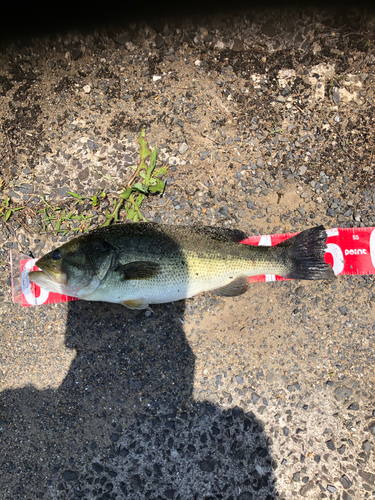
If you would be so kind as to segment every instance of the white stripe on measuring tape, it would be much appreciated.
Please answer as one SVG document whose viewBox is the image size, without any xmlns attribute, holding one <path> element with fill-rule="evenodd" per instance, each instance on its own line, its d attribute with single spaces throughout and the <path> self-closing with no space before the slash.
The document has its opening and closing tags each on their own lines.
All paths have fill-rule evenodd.
<svg viewBox="0 0 375 500">
<path fill-rule="evenodd" d="M 369 242 L 370 250 L 370 254 L 373 267 L 375 268 L 375 229 L 374 229 L 371 234 L 370 237 L 370 244 Z"/>
<path fill-rule="evenodd" d="M 259 241 L 258 246 L 271 246 L 271 236 L 269 235 L 262 235 Z"/>
<path fill-rule="evenodd" d="M 328 243 L 326 252 L 331 254 L 333 258 L 333 270 L 335 274 L 336 275 L 337 275 L 342 272 L 344 268 L 345 262 L 342 250 L 341 249 L 337 244 L 332 243 Z"/>
<path fill-rule="evenodd" d="M 268 282 L 272 282 L 276 281 L 276 276 L 274 275 L 266 274 L 265 277 L 265 281 Z"/>
<path fill-rule="evenodd" d="M 331 229 L 327 229 L 326 232 L 328 237 L 337 236 L 339 235 L 339 232 L 337 228 L 329 228 Z"/>
<path fill-rule="evenodd" d="M 22 272 L 21 281 L 22 292 L 28 304 L 33 305 L 39 305 L 44 303 L 48 298 L 49 292 L 42 288 L 40 289 L 40 293 L 39 297 L 35 297 L 31 289 L 31 284 L 29 280 L 28 275 L 29 271 L 34 267 L 35 263 L 38 259 L 32 259 L 27 261 L 24 268 Z"/>
</svg>

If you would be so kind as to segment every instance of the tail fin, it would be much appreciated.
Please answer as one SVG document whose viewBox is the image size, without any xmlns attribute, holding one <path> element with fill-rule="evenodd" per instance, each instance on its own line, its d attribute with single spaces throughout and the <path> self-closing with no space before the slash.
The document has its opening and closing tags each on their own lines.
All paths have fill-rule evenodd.
<svg viewBox="0 0 375 500">
<path fill-rule="evenodd" d="M 292 279 L 304 279 L 308 280 L 323 279 L 333 279 L 335 275 L 330 265 L 324 262 L 324 257 L 326 246 L 327 235 L 323 226 L 321 225 L 301 232 L 297 235 L 286 240 L 276 247 L 287 247 L 286 259 L 288 264 L 289 272 L 284 277 Z"/>
</svg>

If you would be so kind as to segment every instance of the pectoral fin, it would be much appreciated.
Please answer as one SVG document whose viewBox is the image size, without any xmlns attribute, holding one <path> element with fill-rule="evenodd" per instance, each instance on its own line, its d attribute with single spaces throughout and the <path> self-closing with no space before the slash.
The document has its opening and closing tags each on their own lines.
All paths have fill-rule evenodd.
<svg viewBox="0 0 375 500">
<path fill-rule="evenodd" d="M 147 309 L 149 305 L 144 299 L 133 299 L 131 300 L 126 300 L 122 302 L 123 305 L 130 309 L 139 309 L 137 310 L 143 309 Z"/>
<path fill-rule="evenodd" d="M 237 296 L 243 294 L 248 291 L 249 285 L 249 277 L 241 277 L 236 279 L 227 285 L 223 287 L 216 289 L 215 292 L 216 293 L 223 296 Z"/>
<path fill-rule="evenodd" d="M 154 262 L 148 261 L 135 261 L 123 265 L 119 265 L 116 269 L 116 272 L 120 273 L 123 280 L 140 279 L 150 278 L 155 276 L 159 273 L 160 269 L 160 264 Z"/>
</svg>

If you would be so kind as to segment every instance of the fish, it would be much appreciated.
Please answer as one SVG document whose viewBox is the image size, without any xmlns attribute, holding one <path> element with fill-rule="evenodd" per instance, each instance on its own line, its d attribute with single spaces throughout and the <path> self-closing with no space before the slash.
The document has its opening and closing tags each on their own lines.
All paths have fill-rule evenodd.
<svg viewBox="0 0 375 500">
<path fill-rule="evenodd" d="M 272 274 L 286 278 L 311 280 L 322 279 L 331 279 L 335 277 L 331 266 L 324 261 L 327 234 L 323 226 L 317 226 L 306 230 L 272 247 L 241 244 L 247 235 L 241 231 L 211 226 L 184 226 L 161 224 L 149 222 L 119 224 L 99 228 L 75 238 L 43 256 L 35 263 L 40 270 L 29 272 L 29 280 L 47 290 L 90 301 L 100 301 L 123 304 L 131 309 L 146 309 L 152 304 L 173 302 L 191 297 L 203 292 L 213 291 L 223 296 L 239 296 L 249 289 L 249 276 Z"/>
</svg>

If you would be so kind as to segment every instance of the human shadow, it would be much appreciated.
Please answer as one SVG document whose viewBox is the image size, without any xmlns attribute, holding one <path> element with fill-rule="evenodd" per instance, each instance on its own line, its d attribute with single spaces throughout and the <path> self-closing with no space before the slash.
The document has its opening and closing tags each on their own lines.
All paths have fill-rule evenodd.
<svg viewBox="0 0 375 500">
<path fill-rule="evenodd" d="M 224 411 L 209 403 L 194 401 L 192 397 L 195 358 L 183 331 L 185 301 L 153 307 L 155 313 L 147 317 L 144 311 L 138 313 L 117 305 L 79 301 L 70 303 L 66 328 L 66 346 L 77 351 L 66 378 L 57 390 L 37 390 L 30 386 L 15 390 L 7 390 L 0 394 L 2 439 L 0 499 L 5 500 L 50 498 L 59 499 L 93 498 L 108 499 L 238 499 L 275 498 L 271 457 L 261 425 L 252 414 L 245 414 L 239 407 Z"/>
</svg>

